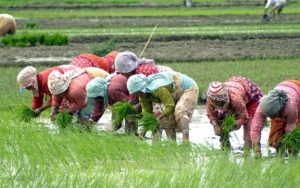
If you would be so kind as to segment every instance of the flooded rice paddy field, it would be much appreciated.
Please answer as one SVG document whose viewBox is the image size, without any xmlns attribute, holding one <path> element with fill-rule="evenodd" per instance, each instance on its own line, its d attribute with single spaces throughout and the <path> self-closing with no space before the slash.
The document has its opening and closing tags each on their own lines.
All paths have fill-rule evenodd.
<svg viewBox="0 0 300 188">
<path fill-rule="evenodd" d="M 197 108 L 194 112 L 192 120 L 190 124 L 190 142 L 194 144 L 204 145 L 205 146 L 210 147 L 214 149 L 220 149 L 219 138 L 218 136 L 214 135 L 213 127 L 210 124 L 206 114 L 205 106 L 201 105 L 202 106 L 197 106 Z M 243 130 L 241 127 L 239 130 L 231 132 L 230 139 L 231 144 L 233 149 L 233 153 L 237 154 L 241 154 L 243 153 L 242 149 L 243 145 Z M 96 125 L 99 131 L 112 131 L 111 116 L 111 110 L 107 109 L 102 117 Z M 261 142 L 262 152 L 263 156 L 275 155 L 275 151 L 273 148 L 269 148 L 267 142 L 268 140 L 269 128 L 265 127 L 262 132 L 262 138 Z M 57 127 L 48 119 L 42 119 L 42 123 L 50 129 L 57 131 Z M 177 132 L 177 141 L 179 145 L 182 140 L 182 134 Z M 147 140 L 146 141 L 150 143 L 151 141 L 151 134 L 149 131 L 146 135 Z M 123 135 L 125 132 L 123 127 L 116 132 Z M 167 139 L 164 131 L 162 135 L 162 140 Z"/>
</svg>

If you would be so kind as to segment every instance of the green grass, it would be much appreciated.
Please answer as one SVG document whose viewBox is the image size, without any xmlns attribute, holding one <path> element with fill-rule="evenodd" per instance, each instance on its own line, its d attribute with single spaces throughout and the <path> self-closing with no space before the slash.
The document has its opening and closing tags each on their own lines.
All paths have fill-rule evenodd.
<svg viewBox="0 0 300 188">
<path fill-rule="evenodd" d="M 154 187 L 293 187 L 297 187 L 300 180 L 299 168 L 300 164 L 298 160 L 294 159 L 284 162 L 279 158 L 255 160 L 251 158 L 245 159 L 200 146 L 187 147 L 178 145 L 173 142 L 158 142 L 151 145 L 132 136 L 120 136 L 107 132 L 100 132 L 92 129 L 88 132 L 80 129 L 66 129 L 50 130 L 35 121 L 28 123 L 20 122 L 15 116 L 16 109 L 24 104 L 30 105 L 31 93 L 27 92 L 21 95 L 17 92 L 19 87 L 16 81 L 16 75 L 22 69 L 18 67 L 0 67 L 0 86 L 1 90 L 0 99 L 0 169 L 1 173 L 0 178 L 1 186 L 6 187 L 100 187 Z M 300 79 L 298 65 L 300 58 L 296 59 L 276 60 L 255 60 L 251 61 L 219 62 L 172 63 L 166 65 L 187 74 L 196 80 L 200 87 L 200 92 L 205 92 L 209 83 L 214 80 L 223 81 L 234 75 L 244 75 L 260 85 L 265 92 L 271 89 L 279 82 L 285 79 Z M 42 114 L 48 118 L 49 110 Z M 41 70 L 46 67 L 37 67 Z"/>
<path fill-rule="evenodd" d="M 131 17 L 142 17 L 146 16 L 150 17 L 173 16 L 203 16 L 226 15 L 255 15 L 260 16 L 263 14 L 264 8 L 263 6 L 259 6 L 255 7 L 206 7 L 198 8 L 200 7 L 188 8 L 183 7 L 163 8 L 107 8 L 99 10 L 100 9 L 77 9 L 79 10 L 71 9 L 66 10 L 60 9 L 38 9 L 16 10 L 0 10 L 0 12 L 3 12 L 14 15 L 17 18 L 69 18 L 92 17 L 124 17 L 122 16 Z M 298 4 L 294 4 L 290 6 L 285 7 L 283 14 L 295 14 L 300 13 L 300 3 Z"/>
<path fill-rule="evenodd" d="M 68 44 L 68 40 L 69 40 L 67 36 L 57 33 L 47 34 L 49 33 L 42 33 L 26 32 L 22 32 L 14 35 L 9 35 L 4 37 L 0 39 L 1 43 L 5 46 L 16 47 L 27 47 L 39 45 L 46 45 L 48 46 L 59 45 L 59 46 Z"/>
<path fill-rule="evenodd" d="M 184 67 L 182 63 L 177 63 L 163 64 L 173 68 L 174 69 L 186 74 L 196 80 L 199 86 L 200 92 L 206 92 L 208 86 L 210 82 L 215 81 L 226 81 L 229 77 L 238 75 L 247 77 L 260 86 L 262 90 L 266 93 L 270 90 L 276 86 L 276 84 L 286 79 L 295 79 L 300 80 L 299 70 L 297 69 L 300 58 L 295 59 L 290 59 L 268 60 L 248 60 L 226 61 L 211 62 L 191 63 L 184 63 Z"/>
<path fill-rule="evenodd" d="M 147 3 L 181 3 L 184 1 L 180 0 L 53 0 L 49 1 L 41 0 L 13 0 L 15 1 L 7 0 L 2 0 L 0 4 L 1 5 L 17 5 L 22 6 L 20 5 L 37 4 L 62 4 L 60 3 L 67 4 L 90 4 L 94 3 L 101 4 L 127 4 L 140 3 L 138 4 Z M 193 2 L 207 2 L 212 3 L 221 2 L 226 2 L 226 0 L 193 0 Z"/>
<path fill-rule="evenodd" d="M 298 170 L 300 165 L 298 160 L 290 159 L 286 164 L 280 158 L 258 160 L 250 159 L 244 160 L 239 157 L 229 156 L 225 153 L 200 146 L 187 147 L 178 145 L 173 142 L 160 142 L 150 145 L 132 136 L 117 136 L 110 133 L 100 132 L 93 130 L 91 132 L 71 131 L 50 132 L 47 128 L 32 124 L 23 124 L 13 121 L 9 124 L 3 123 L 7 121 L 1 120 L 0 133 L 0 166 L 1 174 L 0 179 L 2 187 L 120 187 L 245 187 L 297 187 L 300 177 Z"/>
<path fill-rule="evenodd" d="M 198 35 L 221 36 L 242 34 L 246 35 L 265 34 L 291 34 L 300 32 L 300 24 L 252 24 L 250 25 L 210 25 L 194 26 L 170 27 L 160 26 L 156 29 L 154 34 L 155 36 L 186 35 Z M 16 36 L 21 35 L 24 33 L 41 34 L 46 33 L 50 34 L 61 33 L 70 37 L 77 36 L 108 35 L 123 36 L 149 36 L 153 28 L 151 27 L 112 27 L 108 28 L 79 28 L 57 29 L 49 29 L 51 28 L 43 29 L 20 29 L 16 35 Z"/>
</svg>

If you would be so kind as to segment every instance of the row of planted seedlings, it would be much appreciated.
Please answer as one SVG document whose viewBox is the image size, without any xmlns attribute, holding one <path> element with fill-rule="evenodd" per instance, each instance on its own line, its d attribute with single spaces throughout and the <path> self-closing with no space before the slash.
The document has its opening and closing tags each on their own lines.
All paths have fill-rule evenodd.
<svg viewBox="0 0 300 188">
<path fill-rule="evenodd" d="M 7 178 L 3 179 L 3 185 L 42 185 L 50 181 L 52 185 L 61 186 L 76 185 L 89 186 L 98 184 L 110 186 L 167 186 L 171 184 L 177 186 L 223 186 L 228 187 L 233 185 L 240 186 L 246 182 L 250 186 L 280 185 L 283 177 L 292 176 L 295 181 L 300 178 L 296 173 L 299 165 L 296 160 L 292 159 L 285 163 L 279 158 L 256 160 L 247 159 L 242 161 L 228 156 L 225 152 L 195 145 L 191 147 L 184 145 L 179 145 L 174 142 L 165 141 L 150 145 L 146 142 L 142 142 L 134 136 L 117 136 L 108 132 L 100 132 L 95 130 L 87 131 L 76 131 L 77 129 L 68 129 L 62 128 L 59 134 L 50 134 L 45 127 L 36 127 L 34 120 L 31 125 L 1 126 L 2 138 L 6 146 L 0 156 L 2 164 L 0 168 L 4 172 L 0 177 L 14 177 L 13 179 Z M 127 103 L 118 103 L 116 107 L 112 107 L 112 111 L 119 112 L 123 117 L 132 115 L 134 109 Z M 145 121 L 151 128 L 155 124 L 156 119 L 152 117 Z M 234 123 L 234 117 L 230 116 L 225 124 L 229 127 Z M 288 181 L 285 185 L 294 186 L 293 181 Z M 120 117 L 119 121 L 114 120 L 116 126 L 121 122 Z M 300 140 L 294 138 L 288 140 Z M 38 172 L 39 178 L 35 177 Z"/>
<path fill-rule="evenodd" d="M 140 130 L 145 133 L 150 130 L 153 136 L 159 134 L 159 123 L 157 120 L 155 115 L 147 112 L 141 113 L 137 113 L 133 105 L 128 102 L 118 102 L 113 105 L 111 109 L 113 116 L 112 122 L 113 130 L 115 131 L 121 128 L 124 120 L 130 122 L 125 124 L 125 131 L 131 133 L 136 134 L 138 129 L 135 123 L 137 119 Z M 300 150 L 300 128 L 297 128 L 290 133 L 285 135 L 281 138 L 280 145 L 281 146 L 279 152 L 280 156 L 287 153 L 294 154 L 292 155 L 297 156 Z M 228 114 L 224 119 L 221 124 L 221 128 L 223 133 L 221 137 L 221 147 L 224 151 L 230 149 L 230 143 L 229 141 L 231 132 L 234 128 L 236 117 L 234 114 Z M 75 123 L 72 115 L 65 112 L 61 112 L 56 115 L 55 121 L 57 125 L 61 128 L 65 128 L 75 126 L 86 129 L 90 129 L 91 125 L 81 125 L 79 122 Z M 26 106 L 22 106 L 19 112 L 21 120 L 26 122 L 30 122 L 32 118 L 36 118 L 38 115 L 33 110 Z M 134 124 L 130 124 L 131 121 Z"/>
</svg>

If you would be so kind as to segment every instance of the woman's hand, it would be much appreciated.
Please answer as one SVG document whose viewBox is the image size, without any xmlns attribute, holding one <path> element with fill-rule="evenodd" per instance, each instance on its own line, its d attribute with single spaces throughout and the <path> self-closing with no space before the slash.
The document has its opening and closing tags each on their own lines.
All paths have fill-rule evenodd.
<svg viewBox="0 0 300 188">
<path fill-rule="evenodd" d="M 221 126 L 219 126 L 216 120 L 212 120 L 211 123 L 213 126 L 215 135 L 220 136 L 222 133 L 223 132 Z"/>
</svg>

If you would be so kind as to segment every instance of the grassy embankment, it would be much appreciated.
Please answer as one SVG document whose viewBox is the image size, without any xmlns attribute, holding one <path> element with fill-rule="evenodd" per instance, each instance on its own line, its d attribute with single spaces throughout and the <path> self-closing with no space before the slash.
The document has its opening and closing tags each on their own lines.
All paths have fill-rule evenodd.
<svg viewBox="0 0 300 188">
<path fill-rule="evenodd" d="M 155 3 L 159 4 L 166 3 L 183 3 L 183 1 L 181 0 L 50 0 L 52 1 L 47 1 L 47 4 L 96 4 L 120 4 L 124 5 L 129 4 L 144 4 Z M 45 4 L 45 0 L 17 0 L 13 1 L 9 0 L 1 0 L 1 4 L 8 6 L 18 6 L 34 4 L 33 5 Z M 223 3 L 227 1 L 225 0 L 193 0 L 193 2 L 198 3 Z"/>
<path fill-rule="evenodd" d="M 15 10 L 11 9 L 1 10 L 1 12 L 5 12 L 13 15 L 18 18 L 69 18 L 92 17 L 105 17 L 109 16 L 113 17 L 128 16 L 126 17 L 147 16 L 155 17 L 166 16 L 202 16 L 225 15 L 262 15 L 263 11 L 263 7 L 257 6 L 253 7 L 198 7 L 188 8 L 182 7 L 160 8 L 116 8 L 94 9 L 70 9 L 66 10 L 60 9 L 39 9 Z M 300 3 L 286 7 L 284 10 L 284 14 L 295 14 L 300 13 Z"/>
</svg>

